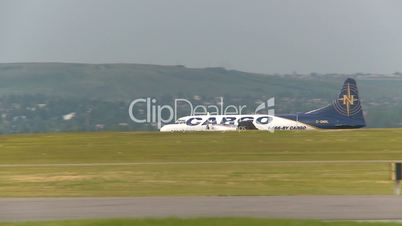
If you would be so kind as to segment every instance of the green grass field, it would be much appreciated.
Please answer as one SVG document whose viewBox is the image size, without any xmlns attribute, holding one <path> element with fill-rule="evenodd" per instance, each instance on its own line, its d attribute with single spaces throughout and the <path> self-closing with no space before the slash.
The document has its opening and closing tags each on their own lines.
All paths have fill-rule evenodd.
<svg viewBox="0 0 402 226">
<path fill-rule="evenodd" d="M 331 222 L 308 220 L 275 220 L 269 219 L 247 218 L 210 218 L 188 219 L 183 219 L 172 218 L 168 219 L 122 219 L 100 220 L 88 220 L 66 221 L 35 222 L 9 223 L 0 223 L 0 226 L 111 226 L 109 225 L 118 226 L 190 226 L 202 226 L 206 225 L 211 226 L 374 226 L 387 226 L 402 225 L 398 223 L 362 222 L 338 221 Z"/>
<path fill-rule="evenodd" d="M 352 195 L 393 194 L 393 183 L 390 179 L 389 162 L 366 162 L 366 160 L 395 160 L 402 159 L 402 129 L 397 129 L 302 132 L 283 132 L 269 133 L 265 132 L 189 133 L 69 133 L 26 135 L 0 136 L 0 197 L 100 196 L 214 195 Z M 346 160 L 346 162 L 324 162 L 336 160 Z M 348 162 L 351 160 L 362 160 L 362 162 Z"/>
</svg>

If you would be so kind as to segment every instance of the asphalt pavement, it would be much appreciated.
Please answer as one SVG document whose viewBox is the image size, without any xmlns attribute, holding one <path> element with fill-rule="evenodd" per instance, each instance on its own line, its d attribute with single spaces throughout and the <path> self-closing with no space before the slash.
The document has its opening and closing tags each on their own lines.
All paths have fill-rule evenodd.
<svg viewBox="0 0 402 226">
<path fill-rule="evenodd" d="M 234 196 L 232 197 L 134 197 L 126 198 L 122 197 L 100 198 L 0 198 L 0 221 L 21 221 L 44 220 L 79 219 L 110 218 L 142 218 L 181 217 L 244 217 L 282 218 L 305 219 L 341 220 L 402 220 L 402 197 L 392 196 L 249 196 Z"/>
</svg>

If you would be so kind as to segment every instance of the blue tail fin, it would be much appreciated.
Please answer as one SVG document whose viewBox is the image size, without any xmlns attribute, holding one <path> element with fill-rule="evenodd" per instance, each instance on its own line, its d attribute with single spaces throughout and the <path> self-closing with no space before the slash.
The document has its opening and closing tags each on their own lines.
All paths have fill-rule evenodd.
<svg viewBox="0 0 402 226">
<path fill-rule="evenodd" d="M 339 128 L 357 128 L 366 126 L 364 118 L 356 81 L 352 78 L 348 78 L 345 82 L 338 97 L 332 103 L 332 104 L 322 108 L 305 113 L 305 115 L 311 115 L 321 116 L 327 118 L 334 119 L 331 121 L 335 121 L 334 127 Z"/>
</svg>

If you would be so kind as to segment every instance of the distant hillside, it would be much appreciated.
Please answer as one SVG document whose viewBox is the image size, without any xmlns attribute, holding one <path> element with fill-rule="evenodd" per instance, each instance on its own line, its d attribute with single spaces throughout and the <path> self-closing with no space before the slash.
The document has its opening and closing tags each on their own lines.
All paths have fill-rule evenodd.
<svg viewBox="0 0 402 226">
<path fill-rule="evenodd" d="M 166 95 L 177 96 L 205 95 L 210 96 L 223 96 L 227 95 L 236 96 L 269 96 L 282 94 L 289 95 L 297 95 L 301 93 L 305 95 L 311 94 L 310 87 L 316 84 L 315 91 L 328 94 L 327 89 L 333 88 L 334 81 L 300 80 L 296 83 L 289 83 L 289 79 L 276 76 L 270 76 L 216 68 L 193 69 L 182 66 L 166 66 L 131 64 L 109 64 L 93 65 L 85 64 L 33 63 L 31 64 L 0 64 L 0 95 L 8 95 L 13 94 L 20 95 L 24 94 L 33 95 L 39 94 L 53 96 L 86 98 L 106 100 L 130 100 L 135 97 L 150 96 L 162 96 Z"/>
<path fill-rule="evenodd" d="M 379 75 L 365 74 L 343 75 L 333 74 L 321 75 L 317 74 L 301 75 L 269 75 L 249 73 L 221 68 L 187 68 L 183 66 L 168 66 L 133 64 L 75 64 L 53 63 L 16 63 L 14 64 L 0 64 L 0 132 L 6 133 L 23 132 L 97 130 L 123 130 L 154 129 L 149 125 L 135 125 L 129 120 L 127 112 L 128 104 L 132 99 L 149 96 L 155 97 L 163 103 L 169 103 L 175 98 L 196 98 L 200 104 L 213 101 L 218 97 L 224 97 L 228 103 L 254 104 L 258 101 L 274 96 L 277 98 L 277 112 L 284 113 L 309 110 L 327 103 L 337 94 L 344 79 L 351 76 L 357 78 L 360 91 L 370 127 L 400 127 L 402 120 L 402 76 L 397 73 L 390 75 Z M 75 113 L 75 119 L 65 121 L 62 116 L 70 113 Z"/>
</svg>

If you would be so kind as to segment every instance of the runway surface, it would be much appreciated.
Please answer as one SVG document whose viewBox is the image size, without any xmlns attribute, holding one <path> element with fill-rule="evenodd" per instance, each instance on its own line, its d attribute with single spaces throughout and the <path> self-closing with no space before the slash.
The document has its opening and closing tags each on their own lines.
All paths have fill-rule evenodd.
<svg viewBox="0 0 402 226">
<path fill-rule="evenodd" d="M 336 220 L 340 219 L 351 220 L 402 220 L 402 197 L 390 196 L 263 196 L 265 197 L 256 196 L 252 197 L 149 197 L 127 198 L 0 198 L 0 221 L 54 220 L 65 219 L 104 218 L 133 218 L 156 217 L 211 217 L 215 216 L 242 217 L 289 218 L 306 219 L 315 219 Z"/>
</svg>

